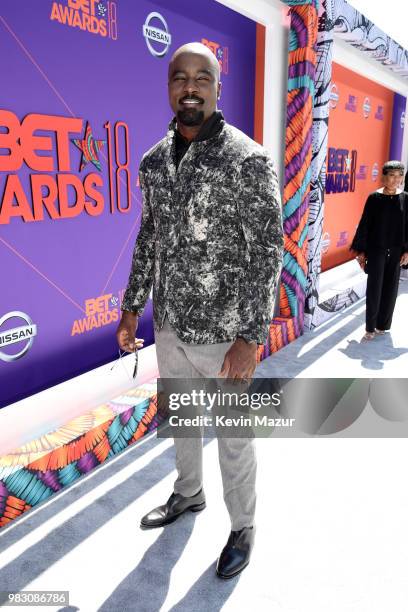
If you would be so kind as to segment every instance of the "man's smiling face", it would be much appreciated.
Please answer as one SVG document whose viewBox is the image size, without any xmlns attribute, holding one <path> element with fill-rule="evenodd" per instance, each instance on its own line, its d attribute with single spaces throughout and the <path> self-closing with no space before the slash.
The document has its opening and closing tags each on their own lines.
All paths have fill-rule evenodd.
<svg viewBox="0 0 408 612">
<path fill-rule="evenodd" d="M 211 52 L 203 53 L 186 50 L 175 54 L 169 66 L 169 77 L 168 88 L 170 105 L 177 118 L 178 122 L 187 127 L 194 127 L 201 126 L 213 113 L 216 109 L 220 90 L 219 73 L 219 67 L 215 56 L 211 57 Z"/>
</svg>

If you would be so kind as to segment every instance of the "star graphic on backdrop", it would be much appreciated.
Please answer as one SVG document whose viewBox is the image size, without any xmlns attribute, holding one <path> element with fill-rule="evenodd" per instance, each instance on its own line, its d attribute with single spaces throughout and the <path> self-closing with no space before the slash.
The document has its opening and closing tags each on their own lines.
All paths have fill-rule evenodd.
<svg viewBox="0 0 408 612">
<path fill-rule="evenodd" d="M 106 11 L 107 13 L 107 8 L 104 6 L 102 2 L 99 2 L 97 6 L 98 10 L 98 12 L 99 16 L 104 17 L 105 17 Z"/>
<path fill-rule="evenodd" d="M 85 132 L 85 136 L 83 140 L 77 139 L 70 139 L 82 152 L 80 171 L 81 172 L 88 162 L 92 162 L 97 169 L 101 172 L 101 165 L 98 157 L 98 153 L 102 147 L 106 144 L 106 140 L 98 140 L 93 137 L 92 131 L 90 126 L 87 121 Z"/>
<path fill-rule="evenodd" d="M 348 171 L 352 168 L 351 167 L 352 160 L 350 156 L 349 156 L 345 158 L 345 161 L 346 171 Z"/>
</svg>

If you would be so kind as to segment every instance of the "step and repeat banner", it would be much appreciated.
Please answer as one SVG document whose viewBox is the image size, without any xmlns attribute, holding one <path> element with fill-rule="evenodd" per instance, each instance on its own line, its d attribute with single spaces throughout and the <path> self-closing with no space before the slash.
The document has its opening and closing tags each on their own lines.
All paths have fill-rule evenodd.
<svg viewBox="0 0 408 612">
<path fill-rule="evenodd" d="M 367 195 L 381 186 L 381 171 L 383 163 L 390 159 L 401 159 L 405 118 L 406 98 L 340 65 L 333 63 L 329 123 L 328 152 L 326 170 L 326 186 L 322 246 L 322 270 L 327 270 L 347 261 L 352 258 L 349 248 L 364 207 Z"/>
<path fill-rule="evenodd" d="M 138 166 L 143 153 L 165 135 L 172 114 L 167 101 L 167 69 L 170 56 L 179 45 L 196 40 L 206 44 L 219 60 L 223 85 L 220 107 L 228 121 L 253 137 L 256 58 L 256 23 L 210 0 L 155 0 L 57 0 L 2 0 L 0 7 L 0 61 L 2 80 L 0 91 L 0 264 L 2 284 L 0 295 L 0 407 L 117 358 L 118 354 L 115 332 L 120 316 L 120 305 L 128 277 L 133 247 L 140 226 L 141 196 L 138 180 Z M 153 342 L 152 307 L 150 298 L 139 326 L 138 335 L 145 338 L 145 346 Z"/>
</svg>

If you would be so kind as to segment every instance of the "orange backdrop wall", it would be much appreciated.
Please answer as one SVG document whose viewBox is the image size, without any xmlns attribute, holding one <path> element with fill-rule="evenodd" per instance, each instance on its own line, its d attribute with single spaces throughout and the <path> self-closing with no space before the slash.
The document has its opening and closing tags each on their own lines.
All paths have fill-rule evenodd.
<svg viewBox="0 0 408 612">
<path fill-rule="evenodd" d="M 326 186 L 322 252 L 322 270 L 327 270 L 352 258 L 349 247 L 362 212 L 368 194 L 381 186 L 381 167 L 388 158 L 390 145 L 394 92 L 338 64 L 333 63 L 329 121 L 328 154 L 326 162 Z"/>
</svg>

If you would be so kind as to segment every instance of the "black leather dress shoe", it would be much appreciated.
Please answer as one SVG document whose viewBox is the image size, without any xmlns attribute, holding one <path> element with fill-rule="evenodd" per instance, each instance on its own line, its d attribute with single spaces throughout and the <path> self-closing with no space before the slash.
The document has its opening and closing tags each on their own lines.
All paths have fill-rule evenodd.
<svg viewBox="0 0 408 612">
<path fill-rule="evenodd" d="M 216 569 L 216 573 L 220 578 L 227 579 L 232 578 L 240 573 L 249 563 L 250 557 L 254 543 L 255 527 L 246 527 L 238 531 L 231 531 L 227 544 L 222 551 L 217 563 Z"/>
<path fill-rule="evenodd" d="M 188 510 L 195 512 L 203 510 L 206 506 L 205 496 L 202 488 L 196 495 L 189 497 L 185 497 L 180 494 L 173 492 L 166 503 L 154 509 L 143 517 L 141 520 L 141 528 L 151 528 L 163 526 L 173 522 L 182 514 Z"/>
</svg>

